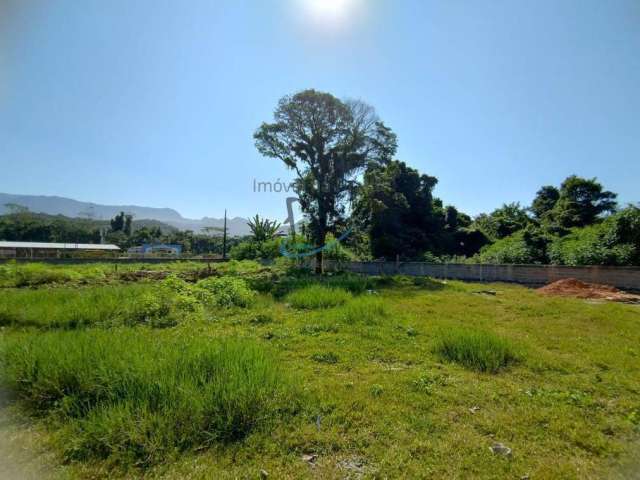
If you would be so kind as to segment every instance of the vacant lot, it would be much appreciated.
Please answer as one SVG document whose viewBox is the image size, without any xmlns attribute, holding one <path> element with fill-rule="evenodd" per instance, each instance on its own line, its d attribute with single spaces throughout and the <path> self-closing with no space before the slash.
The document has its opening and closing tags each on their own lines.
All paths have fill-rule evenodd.
<svg viewBox="0 0 640 480">
<path fill-rule="evenodd" d="M 640 448 L 640 307 L 542 296 L 527 288 L 500 284 L 491 285 L 404 278 L 364 278 L 348 275 L 317 278 L 285 268 L 233 262 L 204 272 L 202 265 L 131 266 L 117 273 L 111 266 L 73 267 L 32 266 L 21 272 L 6 266 L 0 273 L 0 347 L 3 387 L 12 399 L 7 408 L 22 427 L 11 435 L 45 454 L 55 476 L 66 478 L 258 478 L 267 474 L 269 478 L 629 478 L 636 469 Z"/>
</svg>

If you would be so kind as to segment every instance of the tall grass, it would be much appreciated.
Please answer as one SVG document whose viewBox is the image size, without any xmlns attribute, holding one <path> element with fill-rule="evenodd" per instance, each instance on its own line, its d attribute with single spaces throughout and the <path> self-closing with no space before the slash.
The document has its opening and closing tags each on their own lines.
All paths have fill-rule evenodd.
<svg viewBox="0 0 640 480">
<path fill-rule="evenodd" d="M 3 379 L 30 411 L 60 419 L 65 426 L 59 433 L 60 446 L 68 459 L 108 459 L 123 465 L 147 465 L 156 463 L 176 452 L 206 448 L 218 442 L 228 442 L 242 438 L 257 428 L 267 428 L 277 417 L 293 414 L 300 403 L 294 385 L 267 354 L 255 342 L 234 340 L 207 341 L 196 337 L 181 339 L 153 335 L 147 330 L 117 329 L 112 331 L 92 330 L 69 332 L 59 331 L 8 338 L 2 346 Z"/>
<path fill-rule="evenodd" d="M 271 285 L 271 292 L 277 298 L 283 297 L 296 290 L 316 285 L 321 285 L 330 288 L 337 288 L 345 290 L 353 294 L 360 294 L 375 287 L 375 281 L 370 277 L 349 273 L 345 273 L 328 276 L 318 276 L 303 272 L 296 275 L 286 276 L 278 280 L 278 282 Z"/>
<path fill-rule="evenodd" d="M 129 319 L 139 318 L 142 314 L 140 309 L 144 295 L 152 290 L 152 286 L 142 285 L 131 285 L 127 286 L 107 286 L 87 288 L 74 288 L 6 290 L 0 293 L 0 326 L 34 327 L 45 328 L 65 328 L 69 329 L 100 325 L 108 326 L 128 323 Z"/>
<path fill-rule="evenodd" d="M 195 307 L 187 302 L 182 296 L 174 294 L 166 289 L 148 284 L 121 286 L 104 286 L 73 288 L 6 290 L 0 296 L 0 326 L 33 327 L 44 329 L 71 329 L 91 327 L 110 327 L 114 326 L 144 324 L 154 327 L 163 327 L 175 325 L 192 313 Z"/>
<path fill-rule="evenodd" d="M 462 365 L 470 369 L 482 372 L 496 373 L 501 369 L 519 360 L 519 355 L 509 341 L 492 333 L 484 331 L 473 331 L 458 329 L 454 329 L 441 333 L 435 350 L 445 359 Z"/>
<path fill-rule="evenodd" d="M 130 275 L 135 272 L 159 271 L 176 273 L 184 277 L 198 278 L 201 272 L 238 276 L 255 275 L 266 269 L 258 263 L 250 261 L 233 261 L 220 264 L 207 265 L 206 263 L 185 261 L 158 263 L 117 263 L 108 261 L 88 264 L 53 264 L 33 262 L 25 263 L 12 261 L 0 265 L 0 287 L 18 288 L 23 287 L 36 287 L 46 285 L 77 284 L 89 284 L 93 285 L 125 280 L 129 281 L 147 279 L 147 275 Z"/>
<path fill-rule="evenodd" d="M 318 309 L 334 307 L 343 304 L 352 298 L 352 294 L 340 288 L 328 287 L 321 285 L 313 285 L 294 291 L 286 297 L 286 301 L 295 308 L 304 309 Z"/>
<path fill-rule="evenodd" d="M 360 323 L 369 324 L 369 325 L 378 323 L 382 319 L 389 315 L 389 310 L 383 299 L 372 296 L 361 296 L 355 298 L 347 303 L 337 312 L 337 316 L 343 321 L 349 324 Z"/>
<path fill-rule="evenodd" d="M 52 265 L 41 263 L 22 263 L 10 262 L 0 266 L 0 287 L 14 287 L 37 286 L 48 284 L 52 284 L 72 282 L 77 282 L 88 283 L 105 279 L 105 267 L 101 265 L 86 265 L 64 266 Z"/>
</svg>

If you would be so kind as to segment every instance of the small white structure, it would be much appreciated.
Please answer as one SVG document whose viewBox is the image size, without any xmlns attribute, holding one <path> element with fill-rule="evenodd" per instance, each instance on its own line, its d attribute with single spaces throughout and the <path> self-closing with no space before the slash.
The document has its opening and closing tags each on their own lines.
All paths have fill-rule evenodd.
<svg viewBox="0 0 640 480">
<path fill-rule="evenodd" d="M 98 244 L 64 243 L 32 242 L 7 241 L 0 241 L 0 258 L 55 258 L 67 253 L 82 252 L 99 252 L 103 253 L 116 252 L 120 250 L 118 246 L 110 244 Z"/>
</svg>

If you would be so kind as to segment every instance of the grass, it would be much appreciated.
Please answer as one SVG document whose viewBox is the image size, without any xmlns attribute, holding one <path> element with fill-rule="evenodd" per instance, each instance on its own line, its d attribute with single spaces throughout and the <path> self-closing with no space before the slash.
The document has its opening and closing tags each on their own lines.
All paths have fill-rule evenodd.
<svg viewBox="0 0 640 480">
<path fill-rule="evenodd" d="M 134 306 L 140 298 L 152 290 L 149 286 L 109 286 L 90 288 L 79 288 L 40 289 L 36 290 L 28 289 L 5 291 L 0 294 L 0 326 L 6 326 L 73 329 L 90 326 L 124 324 L 127 320 L 135 318 Z"/>
<path fill-rule="evenodd" d="M 286 302 L 295 308 L 302 309 L 324 309 L 344 304 L 353 296 L 348 292 L 340 288 L 333 287 L 329 287 L 322 285 L 311 285 L 292 292 L 286 298 Z"/>
<path fill-rule="evenodd" d="M 67 424 L 58 440 L 66 458 L 70 460 L 104 459 L 117 464 L 151 465 L 176 452 L 205 448 L 217 443 L 240 439 L 255 429 L 266 426 L 279 415 L 296 410 L 295 390 L 273 361 L 256 342 L 230 340 L 207 342 L 194 339 L 162 339 L 129 328 L 111 331 L 51 332 L 28 338 L 16 337 L 4 346 L 3 357 L 6 381 L 28 408 L 40 414 L 48 414 Z"/>
<path fill-rule="evenodd" d="M 367 324 L 374 324 L 389 316 L 389 309 L 383 299 L 369 296 L 361 296 L 347 302 L 338 313 L 338 317 L 345 322 L 349 324 L 353 324 L 359 322 Z"/>
<path fill-rule="evenodd" d="M 39 448 L 56 454 L 50 469 L 62 463 L 69 478 L 258 478 L 264 469 L 270 478 L 523 478 L 626 478 L 637 471 L 640 448 L 640 309 L 636 306 L 547 297 L 517 285 L 479 284 L 398 277 L 356 279 L 339 275 L 318 278 L 252 265 L 226 265 L 229 275 L 260 291 L 247 306 L 222 306 L 193 294 L 195 278 L 175 274 L 192 282 L 174 282 L 168 317 L 162 317 L 164 306 L 141 300 L 170 288 L 160 280 L 122 284 L 113 277 L 106 284 L 69 284 L 0 290 L 0 310 L 11 314 L 0 330 L 1 378 L 19 399 L 5 408 L 30 420 L 9 438 L 35 438 Z M 334 306 L 307 302 L 310 288 L 328 292 Z M 510 458 L 493 455 L 488 448 L 498 441 L 514 450 Z M 289 300 L 296 293 L 313 308 L 297 308 Z M 197 298 L 196 311 L 190 311 L 182 296 Z M 175 323 L 154 326 L 152 319 L 171 318 Z M 491 296 L 473 294 L 481 288 L 498 292 Z M 312 467 L 302 455 L 318 455 Z M 154 266 L 159 271 L 171 271 L 170 267 Z M 335 291 L 345 300 L 337 305 Z"/>
<path fill-rule="evenodd" d="M 487 331 L 474 331 L 455 329 L 441 333 L 435 350 L 446 360 L 460 364 L 467 368 L 481 372 L 496 373 L 501 369 L 518 361 L 519 356 L 510 342 Z"/>
<path fill-rule="evenodd" d="M 13 288 L 70 285 L 99 285 L 111 283 L 152 280 L 158 279 L 156 274 L 166 275 L 171 274 L 178 275 L 183 278 L 195 279 L 213 275 L 242 276 L 264 281 L 270 279 L 263 279 L 264 267 L 255 261 L 233 261 L 222 263 L 211 263 L 188 261 L 180 261 L 161 263 L 108 263 L 72 264 L 24 263 L 11 261 L 6 263 L 0 263 L 0 288 Z M 280 273 L 287 270 L 284 266 L 276 270 Z"/>
</svg>

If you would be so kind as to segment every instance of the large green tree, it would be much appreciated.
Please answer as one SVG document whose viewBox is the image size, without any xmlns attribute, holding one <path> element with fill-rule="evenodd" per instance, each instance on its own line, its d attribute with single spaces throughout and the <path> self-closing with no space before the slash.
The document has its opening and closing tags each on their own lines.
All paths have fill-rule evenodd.
<svg viewBox="0 0 640 480">
<path fill-rule="evenodd" d="M 343 101 L 330 94 L 313 90 L 306 90 L 282 98 L 275 109 L 273 122 L 262 124 L 254 134 L 255 143 L 259 152 L 265 156 L 279 159 L 296 174 L 294 186 L 307 221 L 312 242 L 317 246 L 323 246 L 328 233 L 334 233 L 344 225 L 349 200 L 355 189 L 357 176 L 368 164 L 388 162 L 395 153 L 397 146 L 395 134 L 380 121 L 371 106 L 359 101 Z M 322 268 L 322 249 L 316 254 L 316 271 L 320 272 Z"/>
<path fill-rule="evenodd" d="M 531 211 L 538 220 L 542 219 L 550 212 L 554 209 L 560 197 L 560 191 L 554 186 L 548 185 L 542 187 L 538 190 L 530 208 Z"/>
<path fill-rule="evenodd" d="M 527 210 L 521 206 L 517 201 L 512 203 L 505 204 L 488 214 L 482 214 L 477 217 L 474 222 L 475 226 L 486 234 L 490 238 L 495 240 L 504 238 L 516 232 L 525 228 L 531 221 L 527 214 Z"/>
<path fill-rule="evenodd" d="M 360 189 L 354 212 L 360 228 L 367 233 L 372 256 L 376 258 L 384 257 L 393 258 L 397 255 L 407 258 L 416 258 L 427 250 L 434 249 L 436 245 L 435 234 L 444 228 L 444 213 L 441 209 L 435 212 L 432 191 L 437 182 L 437 178 L 422 174 L 400 161 L 394 160 L 385 165 L 372 166 L 365 171 L 363 184 Z"/>
<path fill-rule="evenodd" d="M 555 205 L 552 213 L 555 220 L 559 225 L 566 228 L 575 227 L 581 227 L 593 224 L 602 213 L 614 212 L 617 205 L 616 200 L 617 194 L 604 190 L 602 185 L 595 178 L 588 179 L 572 175 L 564 180 L 560 189 L 559 199 Z"/>
</svg>

